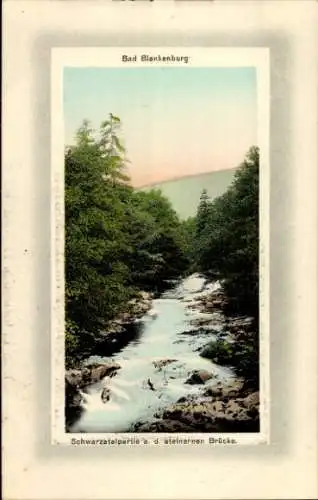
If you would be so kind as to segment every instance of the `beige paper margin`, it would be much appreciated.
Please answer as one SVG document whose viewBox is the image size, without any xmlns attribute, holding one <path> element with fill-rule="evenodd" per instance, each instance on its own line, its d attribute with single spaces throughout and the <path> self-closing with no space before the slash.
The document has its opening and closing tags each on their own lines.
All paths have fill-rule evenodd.
<svg viewBox="0 0 318 500">
<path fill-rule="evenodd" d="M 315 2 L 304 0 L 244 3 L 236 0 L 223 5 L 202 6 L 200 11 L 188 5 L 154 7 L 138 6 L 138 11 L 112 9 L 98 2 L 78 2 L 74 16 L 74 2 L 14 1 L 5 3 L 4 119 L 3 226 L 4 235 L 3 264 L 4 269 L 3 372 L 2 390 L 5 395 L 3 406 L 4 499 L 167 498 L 317 498 L 317 314 L 317 127 L 316 64 L 317 50 Z M 48 177 L 50 128 L 48 122 L 47 92 L 49 68 L 48 47 L 56 45 L 77 45 L 102 43 L 107 45 L 152 44 L 161 44 L 167 39 L 174 45 L 227 45 L 269 45 L 275 48 L 271 55 L 275 84 L 272 88 L 271 163 L 276 167 L 271 174 L 271 377 L 274 382 L 271 388 L 272 435 L 274 440 L 267 447 L 202 449 L 170 448 L 145 450 L 87 449 L 50 447 L 50 409 L 46 401 L 50 391 L 49 340 L 49 272 L 50 258 L 48 225 L 50 188 Z"/>
<path fill-rule="evenodd" d="M 122 47 L 104 48 L 98 47 L 58 48 L 52 49 L 51 122 L 52 146 L 51 150 L 52 166 L 52 245 L 52 307 L 51 322 L 53 371 L 52 372 L 52 414 L 54 418 L 52 429 L 52 444 L 68 444 L 86 442 L 85 446 L 96 445 L 96 440 L 138 438 L 142 443 L 145 439 L 149 445 L 161 446 L 168 437 L 176 439 L 199 439 L 209 446 L 209 438 L 222 439 L 231 438 L 238 444 L 266 444 L 269 440 L 269 403 L 270 399 L 269 386 L 269 259 L 269 113 L 270 96 L 269 79 L 269 50 L 265 48 L 197 48 L 166 47 Z M 136 433 L 65 433 L 64 402 L 64 256 L 63 248 L 64 244 L 64 152 L 65 148 L 63 94 L 63 70 L 67 67 L 79 67 L 83 68 L 102 67 L 108 68 L 127 67 L 121 60 L 123 54 L 137 55 L 137 62 L 130 65 L 131 68 L 154 67 L 154 63 L 141 63 L 140 56 L 145 53 L 156 54 L 173 54 L 178 57 L 186 54 L 189 58 L 189 63 L 185 66 L 190 72 L 192 67 L 252 67 L 256 69 L 257 87 L 257 144 L 260 148 L 260 425 L 260 433 Z M 155 67 L 167 67 L 166 63 L 155 63 Z M 180 63 L 169 63 L 169 67 L 180 67 Z"/>
</svg>

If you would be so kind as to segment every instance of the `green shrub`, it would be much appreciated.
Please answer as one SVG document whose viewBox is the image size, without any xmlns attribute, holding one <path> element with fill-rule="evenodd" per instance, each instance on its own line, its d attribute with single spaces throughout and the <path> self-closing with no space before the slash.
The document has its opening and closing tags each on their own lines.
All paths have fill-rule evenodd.
<svg viewBox="0 0 318 500">
<path fill-rule="evenodd" d="M 213 361 L 214 363 L 226 366 L 230 366 L 234 368 L 235 372 L 245 378 L 247 382 L 250 382 L 254 385 L 258 385 L 259 373 L 258 375 L 259 365 L 258 361 L 259 357 L 256 344 L 251 342 L 238 342 L 230 343 L 225 340 L 218 340 L 208 344 L 201 352 L 200 356 L 204 357 Z"/>
</svg>

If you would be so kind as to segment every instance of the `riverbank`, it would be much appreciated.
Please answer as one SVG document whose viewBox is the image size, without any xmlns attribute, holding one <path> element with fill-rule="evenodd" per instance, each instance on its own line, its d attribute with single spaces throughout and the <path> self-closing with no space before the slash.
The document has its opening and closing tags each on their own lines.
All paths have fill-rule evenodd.
<svg viewBox="0 0 318 500">
<path fill-rule="evenodd" d="M 124 345 L 129 342 L 129 328 L 138 323 L 144 315 L 150 311 L 153 302 L 154 294 L 146 291 L 140 291 L 134 298 L 127 302 L 125 309 L 112 320 L 111 320 L 101 329 L 88 337 L 88 339 L 76 354 L 67 360 L 67 369 L 80 369 L 85 359 L 97 352 L 102 352 L 109 357 L 116 351 L 119 345 Z"/>
<path fill-rule="evenodd" d="M 203 396 L 196 396 L 183 398 L 163 411 L 155 414 L 153 420 L 146 423 L 140 422 L 135 425 L 131 431 L 136 432 L 215 432 L 219 433 L 230 432 L 259 432 L 259 392 L 253 390 L 245 385 L 243 379 L 234 379 L 230 384 L 224 384 L 220 382 L 217 385 L 207 386 Z"/>
<path fill-rule="evenodd" d="M 122 346 L 129 341 L 128 327 L 137 323 L 145 314 L 149 312 L 152 307 L 153 295 L 151 292 L 141 291 L 136 297 L 130 300 L 127 304 L 126 310 L 120 314 L 114 319 L 108 323 L 107 327 L 104 331 L 100 331 L 94 338 L 94 347 L 89 353 L 85 353 L 85 357 L 96 352 L 102 352 L 106 355 L 110 356 L 118 347 L 118 345 Z"/>
<path fill-rule="evenodd" d="M 143 316 L 149 312 L 152 306 L 153 294 L 142 290 L 137 297 L 129 301 L 127 305 L 127 311 L 122 313 L 108 324 L 107 329 L 98 333 L 94 339 L 94 345 L 88 350 L 83 352 L 80 358 L 73 362 L 72 368 L 69 367 L 65 372 L 65 403 L 66 429 L 82 414 L 85 397 L 83 391 L 88 387 L 106 378 L 112 377 L 121 366 L 117 363 L 110 362 L 86 364 L 86 359 L 94 352 L 102 352 L 110 356 L 119 346 L 129 342 L 128 325 L 130 326 L 139 321 Z"/>
<path fill-rule="evenodd" d="M 227 299 L 221 287 L 211 293 L 203 295 L 191 301 L 187 306 L 192 311 L 197 310 L 209 316 L 192 320 L 190 324 L 194 327 L 193 331 L 185 333 L 195 335 L 197 330 L 213 331 L 214 339 L 199 350 L 199 356 L 210 359 L 213 363 L 233 367 L 237 377 L 231 380 L 220 381 L 211 383 L 213 376 L 213 370 L 204 372 L 200 371 L 193 371 L 186 382 L 196 385 L 204 385 L 204 392 L 180 398 L 176 403 L 163 410 L 154 414 L 154 418 L 147 422 L 139 422 L 132 427 L 132 432 L 259 432 L 260 421 L 259 412 L 258 353 L 253 351 L 258 343 L 254 341 L 258 337 L 257 326 L 253 318 L 242 316 L 228 317 L 223 315 L 227 305 Z M 223 318 L 223 327 L 218 331 L 212 328 L 215 322 L 215 316 L 219 317 L 219 321 Z"/>
<path fill-rule="evenodd" d="M 108 363 L 98 364 L 96 363 L 75 369 L 70 369 L 65 372 L 65 407 L 66 429 L 78 418 L 79 418 L 83 410 L 83 404 L 85 401 L 85 389 L 90 386 L 106 378 L 110 378 L 115 375 L 117 371 L 121 368 L 118 363 L 110 362 Z M 107 388 L 106 385 L 103 395 L 106 403 L 107 400 L 105 396 L 107 392 Z"/>
</svg>

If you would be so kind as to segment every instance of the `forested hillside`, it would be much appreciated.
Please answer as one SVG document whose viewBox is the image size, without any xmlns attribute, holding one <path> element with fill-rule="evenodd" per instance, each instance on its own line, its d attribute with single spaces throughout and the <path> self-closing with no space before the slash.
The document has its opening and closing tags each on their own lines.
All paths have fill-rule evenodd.
<svg viewBox="0 0 318 500">
<path fill-rule="evenodd" d="M 225 296 L 225 305 L 224 312 L 228 315 L 245 315 L 253 318 L 252 331 L 247 334 L 242 330 L 236 342 L 235 348 L 224 340 L 212 343 L 205 350 L 204 355 L 209 358 L 225 364 L 235 365 L 237 370 L 254 386 L 258 387 L 259 371 L 259 326 L 258 322 L 259 314 L 259 151 L 257 147 L 251 147 L 245 159 L 237 171 L 233 183 L 224 195 L 212 201 L 208 198 L 206 191 L 202 193 L 193 229 L 192 260 L 196 269 L 204 273 L 212 280 L 220 280 Z"/>
<path fill-rule="evenodd" d="M 211 200 L 222 195 L 229 187 L 233 181 L 237 166 L 227 170 L 220 170 L 169 180 L 141 188 L 142 191 L 147 191 L 153 189 L 160 189 L 165 197 L 169 199 L 176 211 L 183 220 L 195 216 L 201 193 L 203 189 L 206 189 L 208 195 Z"/>
<path fill-rule="evenodd" d="M 65 149 L 65 238 L 66 276 L 66 353 L 68 361 L 78 354 L 84 346 L 93 345 L 96 332 L 107 327 L 108 322 L 127 308 L 128 301 L 137 295 L 138 290 L 158 290 L 165 281 L 180 276 L 188 266 L 186 247 L 187 242 L 182 223 L 168 200 L 157 189 L 146 192 L 137 192 L 132 189 L 126 170 L 126 153 L 119 139 L 120 119 L 111 114 L 108 120 L 102 123 L 98 134 L 89 128 L 89 124 L 86 120 L 78 131 L 76 145 Z"/>
<path fill-rule="evenodd" d="M 259 150 L 255 147 L 251 147 L 244 161 L 237 171 L 232 184 L 225 194 L 210 202 L 206 190 L 202 192 L 196 218 L 192 251 L 192 257 L 196 263 L 197 268 L 215 279 L 223 280 L 223 284 L 233 311 L 256 315 L 258 310 L 258 280 L 259 206 Z"/>
</svg>

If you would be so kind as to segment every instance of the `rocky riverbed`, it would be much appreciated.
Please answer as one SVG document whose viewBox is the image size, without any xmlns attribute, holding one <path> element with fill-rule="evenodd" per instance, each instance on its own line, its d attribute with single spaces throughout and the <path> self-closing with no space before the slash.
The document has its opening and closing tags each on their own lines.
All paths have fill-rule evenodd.
<svg viewBox="0 0 318 500">
<path fill-rule="evenodd" d="M 141 304 L 137 300 L 132 305 L 135 310 L 133 321 L 141 326 L 137 335 L 123 348 L 120 342 L 115 355 L 108 353 L 118 345 L 118 337 L 126 337 L 124 326 L 129 317 L 117 319 L 114 330 L 105 335 L 108 358 L 103 355 L 87 358 L 80 367 L 66 372 L 66 391 L 67 427 L 72 432 L 257 432 L 259 428 L 259 393 L 255 377 L 245 377 L 245 364 L 249 353 L 250 340 L 255 338 L 255 323 L 250 317 L 226 317 L 224 312 L 227 302 L 220 284 L 209 284 L 200 276 L 194 274 L 173 290 L 154 300 L 148 295 L 143 295 Z M 258 367 L 258 358 L 254 363 Z"/>
<path fill-rule="evenodd" d="M 115 375 L 120 366 L 119 364 L 111 361 L 100 363 L 86 363 L 84 355 L 84 360 L 80 361 L 76 364 L 76 368 L 66 370 L 65 375 L 65 402 L 66 424 L 66 429 L 83 413 L 83 405 L 85 401 L 85 389 L 105 379 L 106 380 Z M 103 352 L 112 352 L 118 345 L 123 345 L 129 341 L 129 336 L 127 337 L 127 326 L 138 322 L 152 307 L 153 294 L 149 292 L 143 291 L 135 298 L 129 301 L 128 306 L 128 311 L 121 314 L 109 324 L 106 330 L 101 332 L 96 336 L 92 352 L 102 349 Z M 103 393 L 105 396 L 105 389 Z"/>
<path fill-rule="evenodd" d="M 144 423 L 140 422 L 133 427 L 134 432 L 221 432 L 259 432 L 259 394 L 258 392 L 244 386 L 244 380 L 237 379 L 228 384 L 220 383 L 211 386 L 207 385 L 203 396 L 182 398 L 177 403 L 170 406 L 162 412 L 155 414 L 152 421 Z"/>
<path fill-rule="evenodd" d="M 176 403 L 161 411 L 156 413 L 151 421 L 139 422 L 131 428 L 135 432 L 259 432 L 259 393 L 258 386 L 241 377 L 209 384 L 214 377 L 212 372 L 202 371 L 193 371 L 185 383 L 204 385 L 205 389 L 203 393 L 180 398 Z M 201 356 L 208 354 L 212 346 L 223 345 L 228 347 L 228 354 L 225 364 L 235 365 L 235 353 L 245 341 L 255 335 L 255 324 L 252 318 L 246 317 L 224 317 L 223 312 L 228 303 L 222 288 L 211 293 L 202 296 L 191 302 L 187 307 L 193 310 L 197 309 L 202 313 L 210 313 L 217 314 L 223 321 L 222 329 L 216 332 L 216 338 L 200 350 Z M 211 317 L 193 319 L 190 323 L 195 329 L 184 333 L 196 335 L 201 328 L 210 333 L 213 322 Z M 209 356 L 216 364 L 223 360 L 216 348 L 215 355 Z"/>
<path fill-rule="evenodd" d="M 127 305 L 127 311 L 122 313 L 116 318 L 109 323 L 104 331 L 100 331 L 98 335 L 95 338 L 95 351 L 98 352 L 102 348 L 104 352 L 108 350 L 112 352 L 115 343 L 124 344 L 127 338 L 127 327 L 132 325 L 141 320 L 148 311 L 152 308 L 153 294 L 149 292 L 143 291 L 135 298 L 129 301 Z"/>
</svg>

